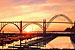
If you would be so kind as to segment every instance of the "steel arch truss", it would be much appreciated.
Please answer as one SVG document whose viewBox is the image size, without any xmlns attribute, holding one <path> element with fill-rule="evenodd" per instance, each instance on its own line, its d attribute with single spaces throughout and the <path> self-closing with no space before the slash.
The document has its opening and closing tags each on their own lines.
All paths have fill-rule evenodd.
<svg viewBox="0 0 75 50">
<path fill-rule="evenodd" d="M 73 23 L 72 20 L 65 15 L 61 14 L 57 14 L 59 15 L 56 15 L 49 20 L 48 22 L 51 22 L 58 17 L 60 17 L 60 16 L 65 18 L 70 22 L 68 23 Z M 47 25 L 47 29 L 49 27 L 50 23 L 48 23 Z"/>
<path fill-rule="evenodd" d="M 5 27 L 9 24 L 11 24 L 15 25 L 18 29 L 20 32 L 20 29 L 18 25 L 13 23 L 7 23 L 5 24 L 1 27 L 0 32 L 2 31 L 4 27 Z"/>
<path fill-rule="evenodd" d="M 43 28 L 43 26 L 41 24 L 37 23 L 29 23 L 25 24 L 22 28 L 23 31 L 26 27 L 27 27 L 32 24 L 38 25 L 42 30 Z"/>
</svg>

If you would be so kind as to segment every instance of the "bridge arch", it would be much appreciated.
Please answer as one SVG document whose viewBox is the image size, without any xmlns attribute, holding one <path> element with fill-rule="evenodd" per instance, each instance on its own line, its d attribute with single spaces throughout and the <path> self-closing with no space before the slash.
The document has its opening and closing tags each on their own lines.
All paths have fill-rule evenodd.
<svg viewBox="0 0 75 50">
<path fill-rule="evenodd" d="M 43 29 L 42 25 L 37 23 L 27 23 L 29 24 L 25 24 L 22 28 L 23 31 L 26 27 L 27 27 L 32 24 L 38 25 L 41 29 Z"/>
<path fill-rule="evenodd" d="M 65 15 L 61 14 L 57 14 L 59 15 L 56 15 L 49 20 L 48 22 L 52 22 L 55 18 L 60 17 L 60 16 L 65 18 L 71 23 L 73 23 L 71 19 L 70 19 Z M 47 26 L 48 29 L 50 23 L 48 23 Z"/>
<path fill-rule="evenodd" d="M 19 26 L 13 23 L 9 23 L 4 25 L 3 26 L 0 31 L 1 32 L 3 28 L 9 24 L 11 24 L 15 25 L 18 29 L 20 32 L 20 28 L 18 27 Z"/>
</svg>

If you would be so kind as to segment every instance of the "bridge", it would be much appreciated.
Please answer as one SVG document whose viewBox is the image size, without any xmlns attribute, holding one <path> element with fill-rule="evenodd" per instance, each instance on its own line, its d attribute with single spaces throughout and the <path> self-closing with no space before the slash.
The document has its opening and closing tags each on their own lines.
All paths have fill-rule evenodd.
<svg viewBox="0 0 75 50">
<path fill-rule="evenodd" d="M 49 26 L 51 23 L 64 23 L 64 24 L 71 24 L 75 26 L 75 22 L 72 22 L 72 20 L 70 19 L 66 15 L 63 15 L 63 14 L 58 14 L 58 15 L 56 15 L 49 20 L 49 21 L 46 21 L 46 19 L 43 19 L 43 21 L 12 21 L 12 22 L 7 22 L 5 21 L 4 22 L 2 21 L 2 22 L 0 22 L 1 26 L 0 32 L 2 32 L 3 28 L 6 27 L 8 24 L 12 24 L 15 25 L 18 29 L 21 36 L 23 34 L 23 30 L 28 26 L 32 24 L 38 25 L 43 30 L 43 33 L 37 33 L 44 36 L 45 37 L 47 36 L 50 35 L 51 37 L 53 36 L 53 38 L 52 39 L 54 39 L 55 37 L 57 37 L 57 36 L 70 36 L 74 46 L 75 46 L 75 32 L 65 33 L 62 32 L 62 34 L 59 31 L 58 32 L 49 32 L 48 34 L 46 30 Z M 59 22 L 53 22 L 54 19 L 58 18 L 58 17 L 64 17 L 68 22 L 61 22 L 59 21 Z M 28 43 L 30 45 L 30 43 Z M 42 23 L 40 24 L 40 23 Z M 43 24 L 41 25 L 41 24 Z M 34 33 L 33 33 L 34 34 Z M 51 36 L 52 35 L 52 36 Z M 44 40 L 44 39 L 43 39 Z"/>
<path fill-rule="evenodd" d="M 9 24 L 12 24 L 16 26 L 22 35 L 22 31 L 28 26 L 32 24 L 38 25 L 42 30 L 43 28 L 43 33 L 46 33 L 46 29 L 49 27 L 50 23 L 61 23 L 70 24 L 74 24 L 71 19 L 70 19 L 66 16 L 62 14 L 58 14 L 60 15 L 56 15 L 53 17 L 52 17 L 47 23 L 45 18 L 43 21 L 22 21 L 18 22 L 20 21 L 8 22 L 0 22 L 1 26 L 0 33 L 3 29 L 3 28 Z M 60 17 L 60 16 L 66 18 L 66 20 L 69 22 L 52 22 L 54 19 Z M 42 23 L 44 25 L 39 24 Z M 25 25 L 25 23 L 26 23 L 26 24 Z M 24 25 L 23 26 L 23 24 L 24 24 Z M 20 26 L 19 27 L 19 25 L 20 25 Z"/>
</svg>

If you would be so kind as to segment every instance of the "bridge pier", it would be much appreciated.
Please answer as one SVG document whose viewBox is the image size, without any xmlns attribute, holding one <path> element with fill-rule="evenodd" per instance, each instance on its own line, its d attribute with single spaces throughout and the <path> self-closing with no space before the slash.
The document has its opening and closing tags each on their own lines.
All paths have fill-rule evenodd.
<svg viewBox="0 0 75 50">
<path fill-rule="evenodd" d="M 22 34 L 22 21 L 20 21 L 20 34 Z"/>
<path fill-rule="evenodd" d="M 22 21 L 20 21 L 20 34 L 22 34 Z M 21 38 L 20 40 L 20 48 L 21 46 Z"/>
<path fill-rule="evenodd" d="M 46 32 L 46 19 L 44 19 L 43 22 L 43 32 L 45 38 Z"/>
</svg>

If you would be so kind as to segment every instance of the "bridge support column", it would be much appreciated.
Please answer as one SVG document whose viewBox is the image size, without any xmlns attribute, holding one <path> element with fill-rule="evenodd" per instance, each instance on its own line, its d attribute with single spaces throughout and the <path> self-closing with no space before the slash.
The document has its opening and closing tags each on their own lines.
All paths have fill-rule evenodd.
<svg viewBox="0 0 75 50">
<path fill-rule="evenodd" d="M 22 34 L 22 21 L 20 21 L 20 34 Z M 20 48 L 21 46 L 21 38 L 20 40 Z"/>
<path fill-rule="evenodd" d="M 1 34 L 2 23 L 1 24 L 0 32 Z"/>
<path fill-rule="evenodd" d="M 43 22 L 43 33 L 45 37 L 46 34 L 46 19 L 44 19 Z"/>
<path fill-rule="evenodd" d="M 22 21 L 20 21 L 20 34 L 22 34 Z"/>
</svg>

